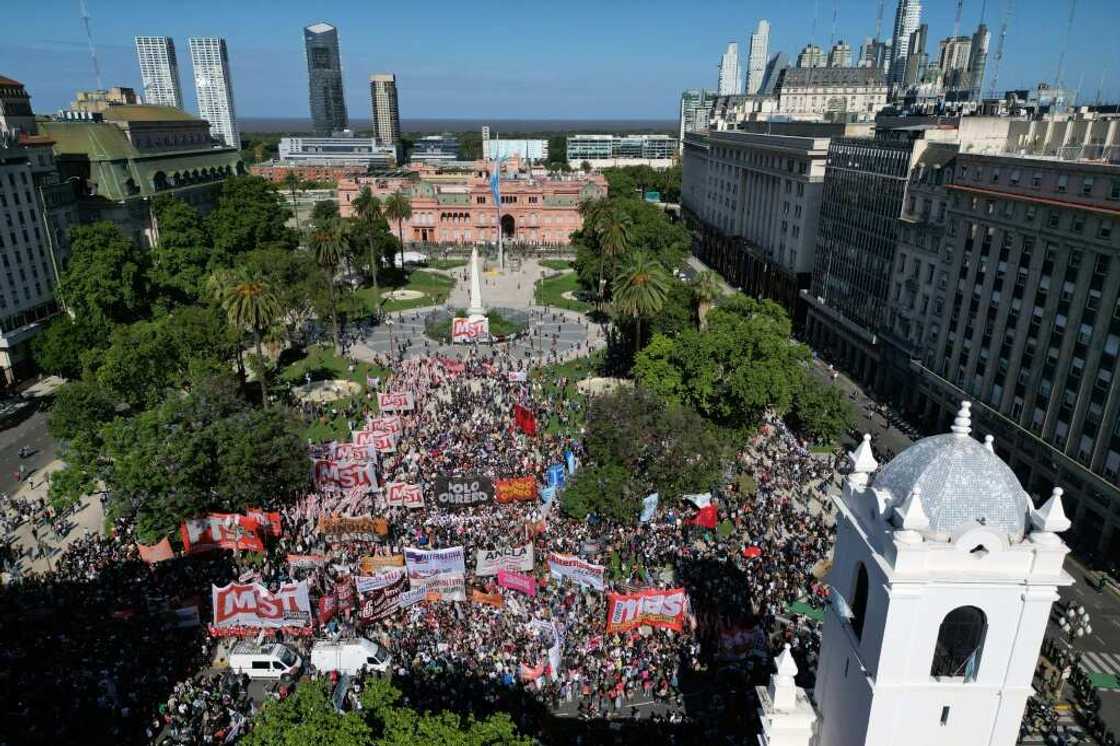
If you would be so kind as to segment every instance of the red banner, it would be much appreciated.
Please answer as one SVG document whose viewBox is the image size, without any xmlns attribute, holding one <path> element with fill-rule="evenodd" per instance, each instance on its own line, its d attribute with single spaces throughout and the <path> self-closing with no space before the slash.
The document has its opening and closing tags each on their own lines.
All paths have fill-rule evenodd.
<svg viewBox="0 0 1120 746">
<path fill-rule="evenodd" d="M 463 374 L 466 368 L 466 364 L 461 361 L 446 357 L 441 357 L 440 361 L 449 377 L 456 377 Z"/>
<path fill-rule="evenodd" d="M 487 340 L 489 336 L 489 320 L 485 318 L 473 321 L 469 318 L 457 317 L 452 320 L 451 339 L 453 343 L 467 343 Z"/>
<path fill-rule="evenodd" d="M 152 564 L 162 561 L 172 559 L 174 555 L 169 539 L 165 537 L 161 541 L 154 545 L 148 546 L 138 543 L 136 545 L 140 557 L 145 563 Z"/>
<path fill-rule="evenodd" d="M 279 537 L 282 532 L 281 516 L 279 512 L 266 512 L 260 509 L 250 508 L 246 510 L 246 516 L 256 521 L 259 528 L 263 531 L 267 531 L 274 537 Z"/>
<path fill-rule="evenodd" d="M 337 598 L 338 609 L 341 611 L 353 608 L 355 604 L 356 592 L 353 580 L 350 576 L 345 576 L 338 579 L 335 584 L 335 594 Z"/>
<path fill-rule="evenodd" d="M 608 593 L 608 610 L 606 632 L 611 633 L 626 631 L 642 625 L 665 628 L 682 631 L 687 597 L 684 588 L 673 589 L 651 589 L 629 594 Z"/>
<path fill-rule="evenodd" d="M 346 491 L 358 488 L 367 489 L 371 491 L 376 488 L 376 482 L 373 466 L 367 463 L 344 464 L 334 460 L 321 459 L 314 462 L 312 477 L 317 490 L 321 492 L 331 492 Z"/>
<path fill-rule="evenodd" d="M 708 529 L 715 529 L 717 524 L 717 513 L 715 505 L 709 504 L 699 510 L 695 516 L 688 520 L 688 524 L 699 526 Z"/>
<path fill-rule="evenodd" d="M 259 584 L 247 584 L 231 583 L 223 587 L 212 586 L 213 627 L 270 627 L 304 626 L 310 623 L 310 605 L 306 581 L 283 584 L 275 594 Z"/>
<path fill-rule="evenodd" d="M 520 404 L 516 404 L 513 409 L 513 415 L 516 426 L 526 434 L 530 436 L 535 436 L 537 432 L 537 423 L 535 415 L 528 409 Z"/>
<path fill-rule="evenodd" d="M 538 495 L 537 491 L 538 487 L 536 478 L 531 476 L 500 480 L 495 481 L 495 498 L 500 503 L 510 503 L 516 501 L 524 502 L 536 500 Z"/>
<path fill-rule="evenodd" d="M 214 550 L 219 548 L 252 551 L 263 551 L 264 547 L 260 534 L 258 522 L 251 518 L 236 514 L 211 514 L 206 517 L 186 520 L 181 526 L 180 532 L 185 554 L 194 554 Z"/>
<path fill-rule="evenodd" d="M 411 411 L 414 409 L 415 401 L 412 393 L 403 392 L 378 393 L 378 405 L 381 412 L 394 412 Z"/>
<path fill-rule="evenodd" d="M 318 604 L 318 621 L 320 625 L 326 624 L 334 617 L 338 609 L 338 600 L 334 592 L 320 597 Z"/>
</svg>

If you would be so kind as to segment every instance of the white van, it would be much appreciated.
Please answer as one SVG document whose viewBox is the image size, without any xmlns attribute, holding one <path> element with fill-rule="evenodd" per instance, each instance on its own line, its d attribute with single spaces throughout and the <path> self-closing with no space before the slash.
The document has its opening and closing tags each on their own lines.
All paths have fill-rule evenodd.
<svg viewBox="0 0 1120 746">
<path fill-rule="evenodd" d="M 248 674 L 251 678 L 280 678 L 285 675 L 295 676 L 301 666 L 302 661 L 298 655 L 283 645 L 279 644 L 260 645 L 250 641 L 242 641 L 235 645 L 229 655 L 229 665 L 232 672 Z"/>
<path fill-rule="evenodd" d="M 382 672 L 389 671 L 391 664 L 391 656 L 378 644 L 363 638 L 334 642 L 324 640 L 314 643 L 311 653 L 311 665 L 320 672 L 336 671 L 343 674 L 356 675 L 364 668 L 369 671 Z"/>
</svg>

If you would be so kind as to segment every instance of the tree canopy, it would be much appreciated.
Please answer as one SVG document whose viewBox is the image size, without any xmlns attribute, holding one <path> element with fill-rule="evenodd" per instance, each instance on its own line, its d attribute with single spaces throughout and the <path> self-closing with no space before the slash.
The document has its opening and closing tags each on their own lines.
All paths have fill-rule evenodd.
<svg viewBox="0 0 1120 746">
<path fill-rule="evenodd" d="M 120 232 L 119 228 L 107 221 L 73 227 L 69 235 L 71 253 L 66 268 L 61 274 L 59 292 L 67 307 L 74 316 L 97 328 L 106 329 L 115 324 L 133 322 L 147 314 L 150 300 L 148 274 L 150 258 L 147 251 L 137 246 Z"/>
<path fill-rule="evenodd" d="M 206 218 L 206 224 L 213 239 L 213 249 L 221 256 L 220 266 L 231 266 L 233 257 L 256 249 L 273 247 L 295 248 L 298 236 L 285 223 L 292 213 L 285 205 L 276 186 L 264 178 L 253 176 L 241 176 L 226 179 L 217 206 Z"/>
<path fill-rule="evenodd" d="M 195 208 L 179 199 L 163 197 L 155 200 L 153 208 L 159 229 L 158 242 L 151 252 L 151 280 L 161 303 L 165 305 L 182 305 L 196 302 L 202 293 L 206 277 L 219 263 L 221 258 L 211 250 L 212 241 L 205 224 Z"/>
</svg>

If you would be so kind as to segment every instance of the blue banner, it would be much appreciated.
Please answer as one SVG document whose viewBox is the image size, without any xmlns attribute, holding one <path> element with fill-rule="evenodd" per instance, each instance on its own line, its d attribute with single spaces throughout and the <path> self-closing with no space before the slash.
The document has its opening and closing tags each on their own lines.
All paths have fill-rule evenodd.
<svg viewBox="0 0 1120 746">
<path fill-rule="evenodd" d="M 647 522 L 652 519 L 659 502 L 659 493 L 654 493 L 643 499 L 643 507 L 640 518 L 640 522 L 643 523 Z"/>
<path fill-rule="evenodd" d="M 557 490 L 556 486 L 550 486 L 539 489 L 539 496 L 543 506 L 548 506 L 555 498 Z"/>
<path fill-rule="evenodd" d="M 565 452 L 565 458 L 569 474 L 574 474 L 579 466 L 575 455 L 570 449 Z"/>
<path fill-rule="evenodd" d="M 566 479 L 565 470 L 563 464 L 554 464 L 549 466 L 546 475 L 546 484 L 550 487 L 556 488 L 564 486 Z"/>
<path fill-rule="evenodd" d="M 500 192 L 501 170 L 501 160 L 496 158 L 491 168 L 490 182 L 490 186 L 495 206 L 500 205 Z"/>
</svg>

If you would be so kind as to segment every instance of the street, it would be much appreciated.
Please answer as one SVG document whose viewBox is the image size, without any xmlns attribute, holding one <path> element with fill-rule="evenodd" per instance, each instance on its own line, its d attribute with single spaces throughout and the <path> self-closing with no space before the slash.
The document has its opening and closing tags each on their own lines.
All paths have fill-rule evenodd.
<svg viewBox="0 0 1120 746">
<path fill-rule="evenodd" d="M 55 458 L 56 446 L 47 431 L 47 416 L 44 407 L 40 406 L 39 411 L 10 428 L 0 430 L 0 491 L 8 495 L 14 495 L 20 485 L 18 478 L 18 469 L 21 464 L 25 466 L 27 473 L 36 482 L 41 478 L 37 472 Z M 25 458 L 19 458 L 18 450 L 25 446 L 29 446 L 33 453 Z"/>
</svg>

